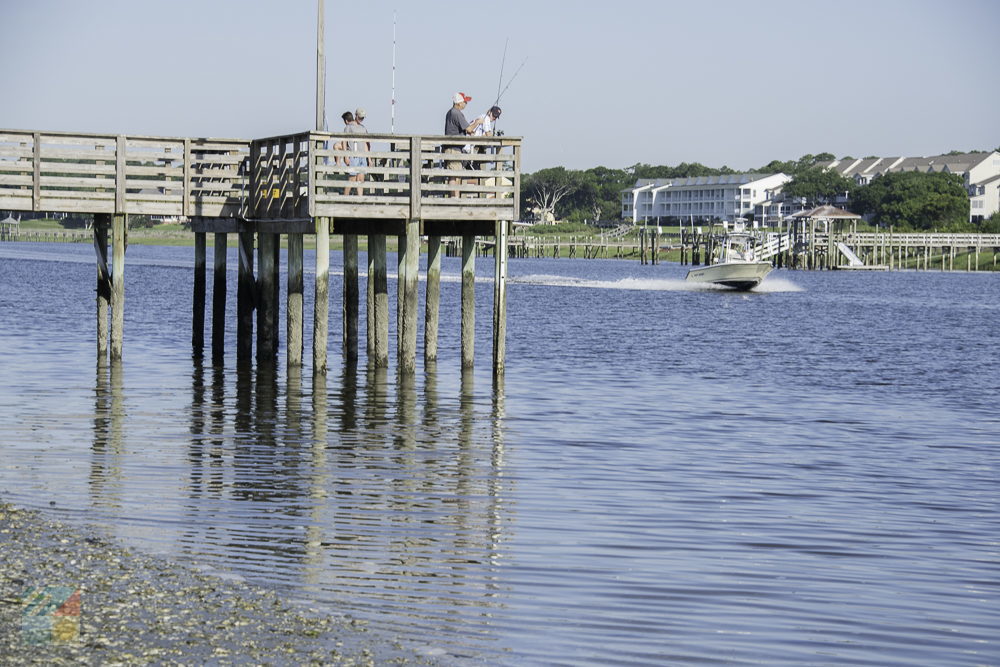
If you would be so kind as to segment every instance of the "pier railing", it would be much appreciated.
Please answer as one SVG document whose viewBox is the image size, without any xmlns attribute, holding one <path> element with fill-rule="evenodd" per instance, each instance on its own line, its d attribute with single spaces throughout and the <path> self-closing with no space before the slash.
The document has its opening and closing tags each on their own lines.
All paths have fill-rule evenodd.
<svg viewBox="0 0 1000 667">
<path fill-rule="evenodd" d="M 0 130 L 0 209 L 5 210 L 222 217 L 240 217 L 245 215 L 248 183 L 247 165 L 250 148 L 248 141 L 229 139 L 181 138 Z"/>
<path fill-rule="evenodd" d="M 923 247 L 1000 247 L 1000 234 L 956 233 L 900 233 L 878 232 L 857 232 L 845 234 L 840 240 L 862 246 L 882 246 Z"/>
<path fill-rule="evenodd" d="M 180 138 L 8 130 L 0 130 L 0 210 L 154 215 L 280 221 L 326 216 L 364 220 L 512 221 L 519 218 L 521 139 L 500 137 L 460 137 L 308 132 L 251 141 L 232 139 Z"/>
<path fill-rule="evenodd" d="M 498 137 L 461 137 L 305 132 L 297 134 L 256 140 L 251 143 L 250 217 L 263 220 L 283 220 L 322 217 L 365 219 L 408 219 L 468 221 L 510 221 L 519 218 L 521 139 Z"/>
</svg>

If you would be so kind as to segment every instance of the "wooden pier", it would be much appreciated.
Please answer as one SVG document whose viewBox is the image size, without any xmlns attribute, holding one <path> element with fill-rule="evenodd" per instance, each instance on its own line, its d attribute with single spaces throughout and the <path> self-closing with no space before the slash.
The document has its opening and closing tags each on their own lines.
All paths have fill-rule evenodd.
<svg viewBox="0 0 1000 667">
<path fill-rule="evenodd" d="M 279 333 L 278 255 L 280 236 L 287 235 L 288 263 L 286 342 L 287 365 L 294 368 L 303 364 L 303 236 L 311 233 L 316 239 L 312 361 L 314 374 L 327 372 L 330 234 L 344 236 L 343 353 L 346 360 L 357 360 L 359 311 L 358 236 L 365 235 L 368 241 L 367 352 L 376 368 L 389 365 L 386 236 L 398 236 L 397 362 L 402 373 L 413 373 L 416 365 L 419 252 L 421 237 L 427 237 L 428 254 L 424 324 L 425 360 L 437 360 L 441 237 L 462 238 L 461 366 L 473 367 L 475 310 L 474 281 L 475 246 L 479 237 L 491 237 L 496 259 L 493 312 L 493 371 L 496 376 L 504 372 L 506 319 L 506 280 L 510 224 L 519 217 L 520 138 L 463 137 L 458 140 L 474 149 L 455 157 L 465 163 L 461 169 L 448 169 L 455 137 L 382 134 L 343 134 L 312 131 L 254 140 L 177 138 L 0 130 L 0 210 L 87 213 L 95 214 L 93 236 L 97 257 L 97 351 L 114 359 L 122 358 L 127 216 L 137 214 L 189 217 L 195 242 L 194 309 L 192 320 L 192 346 L 199 354 L 204 348 L 208 233 L 213 240 L 212 356 L 221 360 L 225 350 L 226 249 L 230 233 L 238 237 L 237 358 L 269 363 L 277 360 Z M 348 141 L 361 141 L 362 151 L 350 151 Z"/>
</svg>

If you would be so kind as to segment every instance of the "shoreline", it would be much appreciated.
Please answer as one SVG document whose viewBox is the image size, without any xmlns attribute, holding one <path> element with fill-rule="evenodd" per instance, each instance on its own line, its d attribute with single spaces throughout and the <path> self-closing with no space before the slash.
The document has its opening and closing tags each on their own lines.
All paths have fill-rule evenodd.
<svg viewBox="0 0 1000 667">
<path fill-rule="evenodd" d="M 372 665 L 377 664 L 432 664 L 432 658 L 405 650 L 400 641 L 370 634 L 364 622 L 290 604 L 275 591 L 251 584 L 234 575 L 200 572 L 192 566 L 161 557 L 142 554 L 102 535 L 100 526 L 73 526 L 45 518 L 39 511 L 20 509 L 0 500 L 0 655 L 7 664 L 196 664 L 215 663 Z M 46 633 L 33 638 L 24 630 L 27 606 L 23 599 L 28 589 L 55 586 L 78 590 L 80 603 L 64 640 Z"/>
</svg>

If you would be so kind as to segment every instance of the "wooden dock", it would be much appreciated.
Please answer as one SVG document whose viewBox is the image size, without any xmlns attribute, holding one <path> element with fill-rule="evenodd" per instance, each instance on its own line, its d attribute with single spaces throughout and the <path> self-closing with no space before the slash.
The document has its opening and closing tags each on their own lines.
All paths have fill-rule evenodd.
<svg viewBox="0 0 1000 667">
<path fill-rule="evenodd" d="M 995 270 L 1000 249 L 1000 234 L 897 233 L 889 232 L 821 232 L 815 229 L 808 229 L 800 233 L 753 230 L 756 241 L 756 256 L 761 259 L 770 260 L 778 267 L 798 269 L 896 270 L 978 270 L 985 254 Z M 723 234 L 703 233 L 681 230 L 681 264 L 708 264 Z M 841 244 L 861 260 L 861 264 L 852 264 L 840 247 Z M 960 255 L 965 255 L 965 262 L 955 262 Z"/>
<path fill-rule="evenodd" d="M 471 153 L 448 154 L 457 138 L 386 134 L 353 135 L 312 131 L 253 140 L 149 137 L 12 130 L 0 130 L 0 210 L 95 214 L 93 234 L 97 257 L 97 351 L 114 359 L 122 358 L 127 216 L 136 214 L 190 217 L 195 243 L 194 306 L 191 343 L 198 353 L 204 348 L 207 253 L 207 234 L 213 234 L 212 356 L 221 360 L 225 349 L 226 249 L 230 233 L 238 237 L 237 358 L 273 363 L 278 352 L 279 322 L 278 255 L 280 236 L 287 235 L 288 263 L 286 346 L 288 366 L 302 366 L 303 236 L 313 234 L 317 247 L 312 362 L 315 373 L 327 372 L 330 234 L 344 236 L 343 353 L 347 360 L 357 359 L 359 332 L 358 236 L 365 235 L 368 242 L 367 351 L 376 367 L 389 365 L 386 236 L 398 236 L 397 362 L 402 373 L 415 371 L 420 238 L 428 237 L 424 358 L 436 361 L 442 236 L 462 238 L 461 366 L 473 367 L 475 310 L 474 265 L 477 237 L 491 237 L 496 258 L 493 313 L 493 368 L 495 376 L 504 372 L 506 317 L 506 278 L 510 224 L 520 216 L 520 138 L 464 137 L 457 140 L 474 148 Z M 361 141 L 361 151 L 349 151 L 348 141 Z M 452 160 L 464 162 L 462 169 L 448 169 Z"/>
</svg>

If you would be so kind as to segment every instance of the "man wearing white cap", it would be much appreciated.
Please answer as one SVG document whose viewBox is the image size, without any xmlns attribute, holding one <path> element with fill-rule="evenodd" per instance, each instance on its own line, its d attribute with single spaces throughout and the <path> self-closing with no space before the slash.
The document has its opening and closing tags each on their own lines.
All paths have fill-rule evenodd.
<svg viewBox="0 0 1000 667">
<path fill-rule="evenodd" d="M 458 92 L 453 95 L 453 106 L 446 114 L 444 135 L 448 136 L 467 135 L 474 133 L 476 127 L 482 123 L 482 119 L 478 118 L 470 124 L 465 118 L 463 111 L 472 97 L 462 92 Z M 459 160 L 447 160 L 445 165 L 448 170 L 459 170 L 463 168 L 463 161 Z M 445 153 L 462 153 L 462 145 L 445 145 Z M 458 177 L 452 177 L 448 179 L 450 185 L 458 185 L 462 180 Z M 459 197 L 458 191 L 452 191 L 452 197 Z"/>
</svg>

